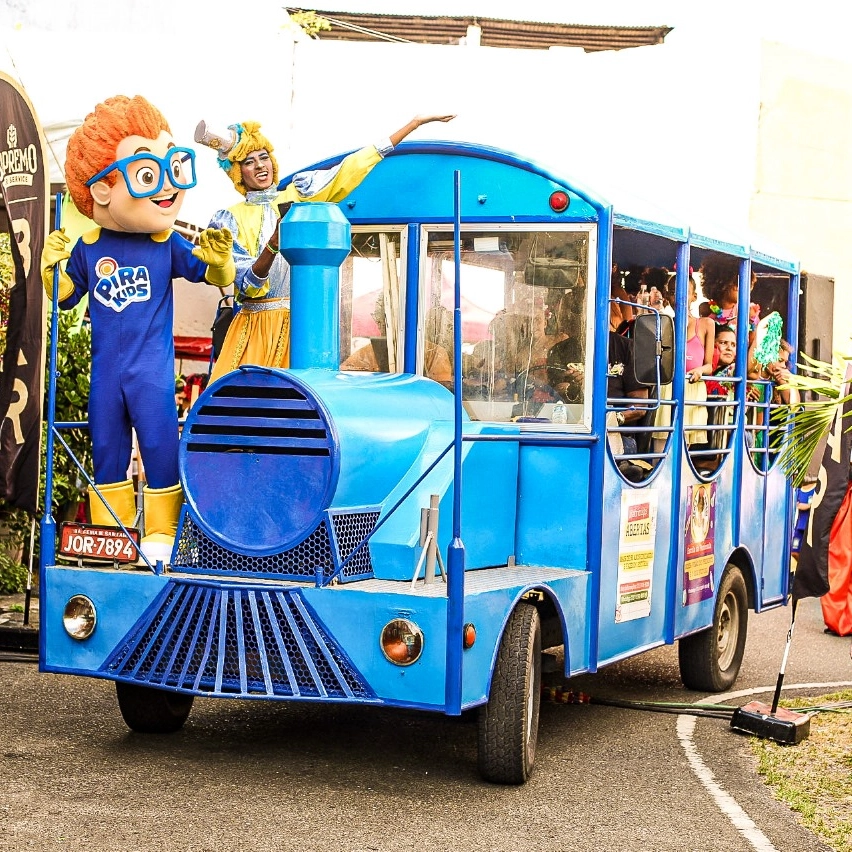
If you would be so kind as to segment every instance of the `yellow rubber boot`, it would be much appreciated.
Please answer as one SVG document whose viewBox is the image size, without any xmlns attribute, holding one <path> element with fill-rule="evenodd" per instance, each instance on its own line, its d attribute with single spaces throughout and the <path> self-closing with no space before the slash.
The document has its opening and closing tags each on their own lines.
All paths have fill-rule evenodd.
<svg viewBox="0 0 852 852">
<path fill-rule="evenodd" d="M 109 510 L 108 505 L 113 510 L 122 524 L 126 527 L 133 527 L 136 515 L 136 503 L 132 480 L 126 480 L 121 482 L 96 485 L 102 496 L 98 495 L 93 489 L 89 491 L 89 502 L 90 514 L 93 525 L 117 527 L 118 525 Z"/>
<path fill-rule="evenodd" d="M 182 487 L 179 484 L 161 489 L 143 488 L 145 534 L 141 540 L 141 550 L 151 562 L 161 561 L 167 564 L 170 559 L 175 539 L 180 512 L 183 502 Z"/>
</svg>

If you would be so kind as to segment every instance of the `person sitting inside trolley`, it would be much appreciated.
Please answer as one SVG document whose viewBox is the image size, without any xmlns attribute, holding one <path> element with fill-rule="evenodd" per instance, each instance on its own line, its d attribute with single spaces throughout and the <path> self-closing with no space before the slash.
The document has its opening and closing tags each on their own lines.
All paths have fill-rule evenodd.
<svg viewBox="0 0 852 852">
<path fill-rule="evenodd" d="M 350 354 L 340 365 L 340 369 L 346 371 L 385 372 L 389 371 L 387 327 L 383 297 L 379 296 L 375 310 L 372 315 L 378 327 L 381 337 L 372 339 Z M 453 377 L 452 363 L 449 352 L 444 346 L 429 339 L 434 334 L 428 334 L 425 344 L 424 372 L 426 376 L 452 389 Z M 440 328 L 443 308 L 431 309 L 427 319 L 427 329 Z"/>
<path fill-rule="evenodd" d="M 618 409 L 607 413 L 608 442 L 614 456 L 628 456 L 638 454 L 637 433 L 620 431 L 622 426 L 633 424 L 638 425 L 647 414 L 644 406 L 630 404 L 624 400 L 648 400 L 648 387 L 637 382 L 633 357 L 633 341 L 610 330 L 608 344 L 607 399 L 620 401 L 611 404 Z M 548 377 L 550 384 L 564 402 L 575 402 L 582 399 L 585 377 L 585 360 L 580 341 L 575 337 L 569 336 L 552 347 L 548 354 Z M 627 458 L 619 458 L 616 464 L 624 477 L 633 482 L 642 481 L 649 471 Z"/>
<path fill-rule="evenodd" d="M 715 332 L 714 349 L 714 367 L 711 378 L 706 381 L 707 400 L 712 404 L 708 407 L 709 444 L 711 448 L 718 450 L 726 449 L 730 445 L 729 430 L 717 428 L 734 424 L 733 403 L 735 396 L 735 382 L 724 380 L 735 376 L 737 341 L 735 328 L 725 325 L 717 325 Z M 706 475 L 715 472 L 721 461 L 721 455 L 699 457 L 695 463 L 696 468 Z"/>
</svg>

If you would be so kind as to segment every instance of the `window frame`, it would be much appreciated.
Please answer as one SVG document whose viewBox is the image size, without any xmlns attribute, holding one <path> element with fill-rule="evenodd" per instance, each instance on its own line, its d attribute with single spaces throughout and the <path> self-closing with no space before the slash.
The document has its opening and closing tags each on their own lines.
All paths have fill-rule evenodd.
<svg viewBox="0 0 852 852">
<path fill-rule="evenodd" d="M 554 223 L 546 222 L 510 223 L 470 222 L 461 224 L 460 230 L 462 237 L 467 233 L 519 233 L 552 232 L 585 233 L 588 241 L 586 279 L 585 330 L 585 342 L 586 363 L 591 363 L 594 350 L 598 249 L 598 224 L 593 222 Z M 416 371 L 418 375 L 424 375 L 425 350 L 425 322 L 428 306 L 431 260 L 428 247 L 430 234 L 454 234 L 453 224 L 433 223 L 422 223 L 419 230 L 420 251 L 419 255 Z M 593 370 L 585 370 L 582 415 L 576 423 L 523 422 L 487 419 L 479 422 L 517 425 L 524 432 L 546 431 L 571 432 L 590 435 L 592 428 L 592 408 Z M 464 294 L 464 275 L 462 270 L 461 289 Z M 465 409 L 471 414 L 470 406 L 465 404 Z"/>
</svg>

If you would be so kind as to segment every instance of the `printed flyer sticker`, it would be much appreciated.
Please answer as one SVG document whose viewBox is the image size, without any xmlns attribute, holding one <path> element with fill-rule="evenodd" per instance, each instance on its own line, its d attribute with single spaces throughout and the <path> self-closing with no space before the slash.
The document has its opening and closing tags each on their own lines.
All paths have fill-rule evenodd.
<svg viewBox="0 0 852 852">
<path fill-rule="evenodd" d="M 711 598 L 714 591 L 714 547 L 716 482 L 696 484 L 687 489 L 687 503 L 683 589 L 683 605 L 690 605 Z"/>
<path fill-rule="evenodd" d="M 622 490 L 620 529 L 617 598 L 615 617 L 617 623 L 650 616 L 652 580 L 658 499 L 658 492 L 651 490 L 638 491 Z"/>
</svg>

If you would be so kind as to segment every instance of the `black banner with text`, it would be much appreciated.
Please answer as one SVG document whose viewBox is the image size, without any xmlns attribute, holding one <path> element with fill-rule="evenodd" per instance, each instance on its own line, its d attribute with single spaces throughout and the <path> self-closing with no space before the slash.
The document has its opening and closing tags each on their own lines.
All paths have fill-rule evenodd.
<svg viewBox="0 0 852 852">
<path fill-rule="evenodd" d="M 44 292 L 40 276 L 40 259 L 46 235 L 49 204 L 49 177 L 43 133 L 28 98 L 15 81 L 0 72 L 0 189 L 2 193 L 4 229 L 9 233 L 14 269 L 14 282 L 2 282 L 9 290 L 9 308 L 5 350 L 0 377 L 0 497 L 15 506 L 34 512 L 38 509 L 38 494 L 43 387 L 44 327 Z"/>
</svg>

